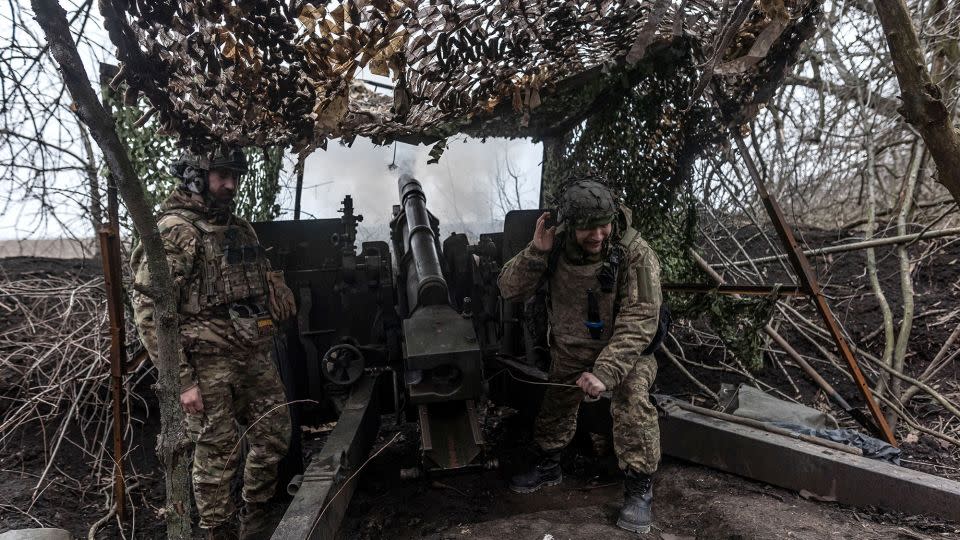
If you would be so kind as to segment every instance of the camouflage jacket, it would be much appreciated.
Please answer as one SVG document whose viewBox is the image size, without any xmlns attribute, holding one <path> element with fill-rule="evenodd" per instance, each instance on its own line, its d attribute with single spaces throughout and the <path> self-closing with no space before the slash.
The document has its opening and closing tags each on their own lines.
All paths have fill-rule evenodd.
<svg viewBox="0 0 960 540">
<path fill-rule="evenodd" d="M 575 358 L 598 377 L 608 389 L 615 389 L 634 366 L 656 334 L 660 305 L 662 301 L 659 260 L 650 246 L 637 234 L 629 234 L 633 237 L 625 247 L 626 257 L 618 269 L 619 278 L 615 293 L 599 294 L 599 313 L 607 327 L 600 339 L 592 339 L 584 323 L 587 312 L 587 288 L 598 289 L 596 274 L 603 262 L 575 265 L 565 256 L 560 256 L 556 268 L 552 270 L 547 281 L 551 354 Z M 549 252 L 538 250 L 532 243 L 505 264 L 498 279 L 501 295 L 508 300 L 522 300 L 534 295 L 548 267 Z M 624 209 L 622 217 L 628 229 L 630 220 L 629 210 Z M 618 298 L 619 310 L 613 315 Z M 615 320 L 611 333 L 608 325 Z"/>
<path fill-rule="evenodd" d="M 269 266 L 250 223 L 227 212 L 217 212 L 208 207 L 201 196 L 177 189 L 163 202 L 158 223 L 175 289 L 172 293 L 177 298 L 180 334 L 180 377 L 183 391 L 196 384 L 196 372 L 192 357 L 197 354 L 242 354 L 263 346 L 263 340 L 250 340 L 227 307 L 235 302 L 266 306 L 268 302 L 266 276 Z M 158 356 L 157 331 L 154 317 L 155 305 L 153 299 L 135 290 L 132 295 L 134 317 L 142 341 L 154 362 Z M 138 244 L 130 255 L 135 284 L 143 286 L 149 282 L 149 272 L 142 246 Z"/>
</svg>

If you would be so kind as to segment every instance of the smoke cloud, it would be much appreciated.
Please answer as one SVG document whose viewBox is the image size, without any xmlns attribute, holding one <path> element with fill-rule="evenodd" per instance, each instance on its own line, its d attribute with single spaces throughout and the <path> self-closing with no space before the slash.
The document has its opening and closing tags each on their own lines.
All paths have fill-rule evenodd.
<svg viewBox="0 0 960 540">
<path fill-rule="evenodd" d="M 438 164 L 428 164 L 430 147 L 403 144 L 376 146 L 364 139 L 357 139 L 351 149 L 333 142 L 326 151 L 318 151 L 309 157 L 305 164 L 302 210 L 304 217 L 336 218 L 344 195 L 352 194 L 356 212 L 364 216 L 359 239 L 386 239 L 387 224 L 392 216 L 392 207 L 399 203 L 397 181 L 401 174 L 410 174 L 420 181 L 426 193 L 428 207 L 440 221 L 442 238 L 453 232 L 465 232 L 472 237 L 500 226 L 505 212 L 518 207 L 529 208 L 536 207 L 539 195 L 541 146 L 525 140 L 489 139 L 484 143 L 474 139 L 451 141 Z M 508 165 L 516 180 L 507 171 Z"/>
</svg>

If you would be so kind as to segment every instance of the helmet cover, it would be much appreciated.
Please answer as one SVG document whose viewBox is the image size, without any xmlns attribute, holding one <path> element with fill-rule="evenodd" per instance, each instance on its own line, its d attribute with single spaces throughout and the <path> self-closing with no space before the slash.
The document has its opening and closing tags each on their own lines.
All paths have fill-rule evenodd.
<svg viewBox="0 0 960 540">
<path fill-rule="evenodd" d="M 558 215 L 558 222 L 565 222 L 576 229 L 587 229 L 602 226 L 612 222 L 616 217 L 619 208 L 616 194 L 607 185 L 601 176 L 590 173 L 572 174 L 562 185 L 560 193 L 557 199 Z"/>
</svg>

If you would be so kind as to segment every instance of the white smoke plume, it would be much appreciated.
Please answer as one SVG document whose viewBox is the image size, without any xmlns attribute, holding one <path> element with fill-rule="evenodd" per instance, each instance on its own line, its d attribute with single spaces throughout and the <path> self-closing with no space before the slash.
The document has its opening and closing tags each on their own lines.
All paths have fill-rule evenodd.
<svg viewBox="0 0 960 540">
<path fill-rule="evenodd" d="M 392 206 L 399 203 L 397 181 L 401 174 L 409 173 L 422 183 L 427 197 L 428 208 L 440 221 L 442 238 L 453 232 L 465 232 L 474 239 L 481 232 L 492 232 L 501 225 L 505 212 L 518 206 L 532 208 L 538 205 L 541 147 L 526 140 L 488 139 L 486 143 L 471 139 L 451 141 L 438 164 L 428 164 L 430 147 L 401 144 L 378 147 L 364 139 L 357 139 L 351 149 L 332 142 L 326 151 L 318 151 L 309 157 L 305 164 L 302 204 L 303 217 L 336 218 L 343 197 L 348 194 L 353 196 L 356 212 L 364 216 L 359 236 L 361 240 L 386 239 L 387 224 L 392 216 Z M 509 162 L 510 170 L 517 176 L 518 186 L 505 170 Z M 510 196 L 505 198 L 501 192 L 504 186 Z M 518 205 L 516 191 L 520 194 Z"/>
</svg>

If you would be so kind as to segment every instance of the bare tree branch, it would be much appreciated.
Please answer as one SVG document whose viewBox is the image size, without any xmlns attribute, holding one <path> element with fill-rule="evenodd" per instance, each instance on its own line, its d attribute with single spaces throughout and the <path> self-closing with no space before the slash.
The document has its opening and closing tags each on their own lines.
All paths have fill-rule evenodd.
<svg viewBox="0 0 960 540">
<path fill-rule="evenodd" d="M 920 133 L 937 166 L 939 182 L 948 189 L 956 201 L 960 204 L 960 135 L 951 122 L 951 115 L 943 99 L 943 91 L 932 79 L 928 70 L 921 46 L 904 0 L 874 0 L 878 15 L 883 27 L 902 94 L 903 105 L 900 111 L 906 120 Z"/>
</svg>

